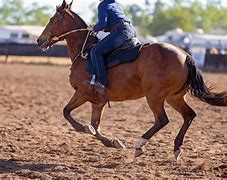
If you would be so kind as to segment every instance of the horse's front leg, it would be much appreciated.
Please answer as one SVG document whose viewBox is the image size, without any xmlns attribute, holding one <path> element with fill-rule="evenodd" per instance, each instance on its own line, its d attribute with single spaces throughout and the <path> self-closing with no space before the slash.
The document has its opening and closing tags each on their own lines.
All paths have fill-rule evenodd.
<svg viewBox="0 0 227 180">
<path fill-rule="evenodd" d="M 78 91 L 76 91 L 69 102 L 65 107 L 63 110 L 63 114 L 65 118 L 73 127 L 77 132 L 84 132 L 86 133 L 95 135 L 96 132 L 95 131 L 93 127 L 91 126 L 84 125 L 80 123 L 70 115 L 71 111 L 83 104 L 88 100 Z"/>
<path fill-rule="evenodd" d="M 122 142 L 120 140 L 116 139 L 109 139 L 100 132 L 100 126 L 99 128 L 101 117 L 102 119 L 103 110 L 104 112 L 104 107 L 106 103 L 92 103 L 92 109 L 91 124 L 94 128 L 96 132 L 95 135 L 106 147 L 123 148 L 124 148 L 124 146 Z"/>
</svg>

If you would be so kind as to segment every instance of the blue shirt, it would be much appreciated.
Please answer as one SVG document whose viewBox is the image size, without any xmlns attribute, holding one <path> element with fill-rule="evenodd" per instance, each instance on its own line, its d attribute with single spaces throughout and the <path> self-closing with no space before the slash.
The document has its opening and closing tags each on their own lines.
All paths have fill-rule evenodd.
<svg viewBox="0 0 227 180">
<path fill-rule="evenodd" d="M 116 24 L 122 22 L 129 22 L 129 21 L 125 16 L 124 12 L 120 5 L 114 0 L 105 0 L 99 4 L 98 9 L 98 22 L 93 28 L 94 31 L 97 32 L 104 29 L 107 31 L 108 31 Z"/>
</svg>

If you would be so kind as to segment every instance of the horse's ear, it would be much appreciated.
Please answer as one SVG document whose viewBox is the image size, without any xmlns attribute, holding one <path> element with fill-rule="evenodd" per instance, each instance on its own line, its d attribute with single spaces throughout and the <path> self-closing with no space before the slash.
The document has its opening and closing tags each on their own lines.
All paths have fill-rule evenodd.
<svg viewBox="0 0 227 180">
<path fill-rule="evenodd" d="M 67 9 L 69 9 L 70 10 L 73 3 L 73 0 L 72 0 L 70 4 L 67 4 L 66 10 Z"/>
<path fill-rule="evenodd" d="M 67 6 L 67 4 L 65 0 L 63 0 L 62 4 L 57 8 L 58 12 L 61 12 L 59 13 L 63 12 L 63 11 Z"/>
<path fill-rule="evenodd" d="M 73 0 L 72 0 L 70 4 L 68 4 L 71 9 L 72 3 L 73 5 Z"/>
<path fill-rule="evenodd" d="M 63 0 L 61 7 L 65 8 L 65 7 L 67 4 L 65 0 Z"/>
</svg>

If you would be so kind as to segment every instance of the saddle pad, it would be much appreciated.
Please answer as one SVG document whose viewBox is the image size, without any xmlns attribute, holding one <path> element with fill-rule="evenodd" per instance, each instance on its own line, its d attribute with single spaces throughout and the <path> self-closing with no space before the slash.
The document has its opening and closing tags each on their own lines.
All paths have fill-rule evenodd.
<svg viewBox="0 0 227 180">
<path fill-rule="evenodd" d="M 124 63 L 129 63 L 134 61 L 138 58 L 140 51 L 142 48 L 150 45 L 150 43 L 142 43 L 144 44 L 139 43 L 139 44 L 132 46 L 126 49 L 118 49 L 113 52 L 110 53 L 104 56 L 104 58 L 105 64 L 107 69 L 111 68 Z M 89 60 L 90 58 L 90 53 L 89 53 L 92 46 L 90 46 L 87 50 L 87 51 L 89 54 L 88 58 L 88 62 L 86 66 L 86 69 L 91 73 L 93 72 L 92 69 L 91 61 Z"/>
<path fill-rule="evenodd" d="M 105 56 L 104 55 L 105 63 L 107 68 L 111 68 L 120 64 L 132 62 L 138 58 L 139 54 L 142 44 L 138 44 L 138 45 L 125 49 L 120 49 L 109 54 Z"/>
</svg>

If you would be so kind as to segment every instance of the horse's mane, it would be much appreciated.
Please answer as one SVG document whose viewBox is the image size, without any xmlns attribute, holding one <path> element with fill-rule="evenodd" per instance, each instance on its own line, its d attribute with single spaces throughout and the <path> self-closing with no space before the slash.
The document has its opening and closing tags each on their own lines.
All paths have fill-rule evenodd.
<svg viewBox="0 0 227 180">
<path fill-rule="evenodd" d="M 68 10 L 67 12 L 76 19 L 79 20 L 79 21 L 83 27 L 81 28 L 87 28 L 87 25 L 85 21 L 76 13 L 71 10 Z M 98 39 L 97 35 L 93 35 L 94 41 L 95 42 L 99 41 L 98 40 Z"/>
<path fill-rule="evenodd" d="M 65 0 L 64 0 L 62 5 L 56 6 L 56 12 L 61 13 L 59 14 L 63 14 L 61 12 L 63 11 L 64 13 L 64 11 L 68 13 L 74 18 L 79 20 L 82 26 L 83 25 L 85 27 L 87 27 L 87 25 L 85 21 L 76 13 L 71 10 L 71 6 L 73 1 L 69 4 L 66 4 Z M 62 7 L 63 6 L 65 7 Z"/>
<path fill-rule="evenodd" d="M 87 27 L 87 25 L 85 21 L 76 13 L 71 10 L 67 12 L 71 13 L 69 14 L 72 14 L 73 17 L 78 18 L 83 25 L 83 26 Z"/>
</svg>

